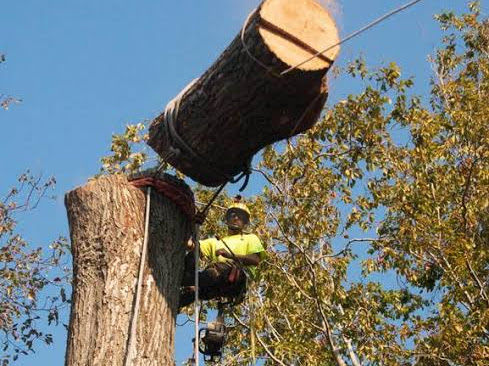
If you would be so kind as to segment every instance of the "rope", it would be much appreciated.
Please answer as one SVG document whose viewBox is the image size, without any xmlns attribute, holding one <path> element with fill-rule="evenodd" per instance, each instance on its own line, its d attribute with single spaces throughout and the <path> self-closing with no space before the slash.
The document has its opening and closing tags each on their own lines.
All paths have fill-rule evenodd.
<svg viewBox="0 0 489 366">
<path fill-rule="evenodd" d="M 228 250 L 232 256 L 235 261 L 240 262 L 240 261 L 236 256 L 235 254 L 224 240 L 218 236 L 216 236 L 216 238 L 217 240 L 222 242 Z"/>
<path fill-rule="evenodd" d="M 252 11 L 247 18 L 241 30 L 241 42 L 245 51 L 253 61 L 275 76 L 279 78 L 298 68 L 308 62 L 323 55 L 323 53 L 327 52 L 335 47 L 339 46 L 361 34 L 392 16 L 414 5 L 423 0 L 414 0 L 389 12 L 356 31 L 334 44 L 329 46 L 323 50 L 316 52 L 312 56 L 293 66 L 292 66 L 278 74 L 269 66 L 265 64 L 252 54 L 245 42 L 244 37 L 249 22 L 253 15 L 257 12 L 258 7 Z"/>
<path fill-rule="evenodd" d="M 206 170 L 210 171 L 212 175 L 223 176 L 227 181 L 233 178 L 216 168 L 208 164 L 207 161 L 183 140 L 176 130 L 175 126 L 175 122 L 178 118 L 179 110 L 182 98 L 186 93 L 199 79 L 194 79 L 173 99 L 167 105 L 164 112 L 164 120 L 170 140 L 178 145 L 176 147 L 172 145 L 175 155 L 181 154 L 181 149 L 185 150 L 192 158 L 198 161 L 199 165 L 204 166 Z"/>
<path fill-rule="evenodd" d="M 287 69 L 280 74 L 281 76 L 285 75 L 315 58 L 332 49 L 363 33 L 369 29 L 375 26 L 390 17 L 414 5 L 423 0 L 414 0 L 397 8 L 368 24 L 362 28 L 352 33 L 346 37 L 335 44 L 328 47 L 323 50 L 316 53 L 307 59 L 303 61 L 298 64 Z"/>
<path fill-rule="evenodd" d="M 195 317 L 194 330 L 195 334 L 194 343 L 194 355 L 193 359 L 194 361 L 194 365 L 199 366 L 199 330 L 200 314 L 199 291 L 199 271 L 200 249 L 200 243 L 199 239 L 200 233 L 200 223 L 196 223 L 192 239 L 195 245 L 194 252 L 195 269 L 194 274 L 195 295 L 194 302 L 194 311 Z M 199 212 L 198 216 L 205 215 L 207 211 L 223 189 L 227 184 L 229 182 L 224 182 L 216 191 L 203 210 Z"/>
<path fill-rule="evenodd" d="M 126 351 L 125 357 L 124 366 L 128 366 L 131 364 L 134 345 L 134 340 L 136 335 L 140 300 L 143 278 L 147 249 L 149 226 L 150 205 L 151 191 L 151 186 L 148 186 L 146 197 L 145 227 L 142 252 L 141 255 L 139 267 L 139 272 L 137 281 L 137 285 L 136 294 L 133 304 L 133 309 L 131 322 L 129 332 L 129 336 Z"/>
<path fill-rule="evenodd" d="M 200 234 L 200 225 L 196 224 L 194 230 L 194 243 L 195 247 L 194 251 L 195 269 L 194 275 L 195 287 L 194 312 L 195 316 L 194 333 L 195 331 L 194 352 L 194 364 L 197 366 L 199 365 L 199 326 L 200 314 L 199 291 L 199 270 L 200 248 L 199 236 Z"/>
<path fill-rule="evenodd" d="M 323 53 L 327 52 L 333 48 L 338 46 L 359 35 L 390 17 L 414 5 L 423 0 L 414 0 L 393 10 L 354 32 L 338 42 L 322 50 L 315 53 L 310 57 L 296 65 L 288 68 L 278 74 L 269 66 L 265 64 L 255 56 L 252 54 L 245 41 L 245 34 L 249 23 L 254 14 L 257 12 L 258 8 L 255 8 L 248 16 L 245 21 L 241 31 L 241 41 L 243 48 L 249 57 L 257 64 L 274 76 L 280 79 L 280 78 L 308 62 L 317 57 L 324 57 Z M 310 111 L 322 95 L 320 94 L 312 100 L 296 123 L 290 135 L 292 136 Z M 265 26 L 273 26 L 273 24 L 266 22 Z M 328 60 L 331 62 L 330 67 L 335 60 Z M 296 39 L 295 42 L 300 41 Z"/>
<path fill-rule="evenodd" d="M 251 174 L 246 164 L 242 169 L 242 170 L 245 175 L 241 174 L 238 178 L 233 178 L 233 176 L 226 173 L 214 165 L 210 165 L 205 158 L 196 152 L 191 146 L 186 143 L 178 133 L 176 129 L 175 124 L 178 118 L 179 110 L 182 98 L 186 93 L 199 79 L 194 79 L 173 99 L 168 103 L 163 114 L 166 131 L 170 141 L 171 149 L 170 153 L 165 160 L 166 162 L 170 157 L 179 155 L 182 153 L 182 149 L 194 160 L 196 160 L 199 166 L 204 167 L 204 170 L 208 171 L 210 175 L 220 176 L 226 181 L 233 183 L 237 182 L 247 175 Z M 176 143 L 177 147 L 172 145 Z"/>
<path fill-rule="evenodd" d="M 241 42 L 243 47 L 245 51 L 252 60 L 259 65 L 276 77 L 280 77 L 280 74 L 277 74 L 273 69 L 262 62 L 256 57 L 253 55 L 247 46 L 244 39 L 245 33 L 248 26 L 248 24 L 253 15 L 257 12 L 258 8 L 255 8 L 248 16 L 242 28 L 241 33 Z"/>
</svg>

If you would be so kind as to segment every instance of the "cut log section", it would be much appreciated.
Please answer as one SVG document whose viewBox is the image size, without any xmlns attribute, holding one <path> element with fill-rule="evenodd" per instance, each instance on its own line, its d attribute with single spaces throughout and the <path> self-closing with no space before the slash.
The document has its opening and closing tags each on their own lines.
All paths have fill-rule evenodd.
<svg viewBox="0 0 489 366">
<path fill-rule="evenodd" d="M 190 219 L 175 203 L 153 189 L 151 196 L 148 249 L 142 284 L 142 289 L 137 322 L 135 347 L 128 354 L 127 349 L 129 333 L 134 310 L 134 302 L 144 234 L 145 208 L 145 190 L 137 188 L 123 176 L 108 176 L 99 178 L 66 194 L 65 203 L 68 213 L 72 246 L 74 275 L 71 315 L 68 336 L 65 366 L 123 365 L 125 357 L 129 357 L 130 365 L 136 366 L 149 365 L 173 365 L 175 320 L 178 312 L 179 292 L 184 264 L 185 244 L 191 233 Z M 185 186 L 180 186 L 181 191 L 186 187 L 191 198 L 192 192 Z M 169 178 L 158 177 L 168 182 Z"/>
<path fill-rule="evenodd" d="M 326 74 L 340 50 L 338 46 L 285 74 L 280 74 L 291 67 L 299 64 L 319 51 L 337 43 L 339 39 L 338 32 L 333 19 L 328 12 L 314 0 L 265 0 L 256 11 L 249 16 L 242 31 L 209 69 L 201 77 L 186 88 L 151 125 L 148 144 L 165 160 L 189 177 L 204 185 L 211 186 L 220 185 L 241 171 L 256 152 L 272 143 L 295 135 L 308 129 L 316 122 L 327 98 Z"/>
</svg>

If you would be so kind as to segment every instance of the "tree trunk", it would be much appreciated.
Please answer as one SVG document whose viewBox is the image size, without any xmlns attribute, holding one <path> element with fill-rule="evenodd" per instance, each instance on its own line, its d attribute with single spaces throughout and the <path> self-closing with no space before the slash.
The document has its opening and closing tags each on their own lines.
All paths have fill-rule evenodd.
<svg viewBox="0 0 489 366">
<path fill-rule="evenodd" d="M 250 17 L 245 27 L 244 36 L 238 35 L 212 66 L 196 81 L 185 90 L 171 104 L 175 107 L 173 116 L 175 131 L 192 151 L 181 144 L 172 132 L 164 112 L 151 123 L 148 144 L 164 159 L 183 173 L 200 183 L 209 186 L 217 186 L 239 173 L 254 154 L 267 145 L 299 133 L 311 127 L 318 118 L 327 97 L 326 74 L 339 50 L 339 46 L 283 75 L 279 74 L 292 66 L 297 65 L 317 52 L 338 41 L 338 33 L 333 20 L 327 11 L 314 0 L 266 0 Z"/>
<path fill-rule="evenodd" d="M 74 277 L 71 313 L 65 366 L 76 366 L 123 365 L 127 349 L 127 344 L 137 283 L 139 263 L 143 244 L 145 212 L 145 190 L 135 187 L 123 176 L 106 176 L 91 181 L 87 184 L 66 194 L 65 201 L 68 213 L 73 256 Z M 185 243 L 190 235 L 190 225 L 188 217 L 171 201 L 153 189 L 151 196 L 150 224 L 147 259 L 145 266 L 138 319 L 134 357 L 129 365 L 173 365 L 175 320 L 178 311 L 179 289 L 182 275 Z"/>
</svg>

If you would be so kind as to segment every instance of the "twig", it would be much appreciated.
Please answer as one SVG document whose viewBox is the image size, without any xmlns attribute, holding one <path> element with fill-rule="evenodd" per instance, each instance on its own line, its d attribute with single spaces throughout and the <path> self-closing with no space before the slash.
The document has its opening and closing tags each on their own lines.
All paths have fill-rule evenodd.
<svg viewBox="0 0 489 366">
<path fill-rule="evenodd" d="M 475 158 L 470 166 L 470 169 L 468 175 L 466 179 L 463 196 L 462 197 L 462 214 L 464 226 L 464 232 L 467 233 L 468 227 L 467 229 L 468 224 L 467 219 L 467 198 L 469 193 L 471 182 L 473 171 L 475 166 L 478 159 L 476 157 L 476 160 Z"/>
<path fill-rule="evenodd" d="M 343 254 L 348 251 L 352 244 L 358 242 L 370 242 L 381 241 L 381 239 L 369 238 L 366 238 L 362 239 L 351 239 L 345 246 L 342 250 L 335 254 L 325 255 L 323 255 L 319 257 L 314 261 L 317 262 L 325 258 L 332 258 L 337 257 Z"/>
<path fill-rule="evenodd" d="M 276 264 L 268 261 L 266 261 L 266 263 L 275 267 L 283 272 L 287 278 L 298 291 L 305 297 L 309 300 L 313 300 L 313 298 L 309 295 L 302 289 L 294 278 L 287 273 L 287 271 Z"/>
<path fill-rule="evenodd" d="M 278 364 L 283 366 L 287 366 L 277 358 L 269 349 L 258 334 L 257 332 L 254 332 L 255 336 L 264 349 L 271 359 L 272 359 Z"/>
<path fill-rule="evenodd" d="M 474 270 L 468 258 L 466 256 L 465 261 L 465 262 L 470 272 L 472 277 L 477 284 L 480 290 L 481 297 L 489 304 L 489 299 L 485 291 L 484 287 Z"/>
<path fill-rule="evenodd" d="M 271 184 L 278 190 L 280 194 L 284 195 L 282 190 L 281 189 L 263 170 L 259 169 L 252 168 L 251 170 L 259 173 Z"/>
</svg>

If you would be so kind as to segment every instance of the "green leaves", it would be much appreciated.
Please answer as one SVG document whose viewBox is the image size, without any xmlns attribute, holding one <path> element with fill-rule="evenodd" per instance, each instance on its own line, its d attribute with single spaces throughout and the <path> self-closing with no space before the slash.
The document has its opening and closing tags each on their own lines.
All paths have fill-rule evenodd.
<svg viewBox="0 0 489 366">
<path fill-rule="evenodd" d="M 469 13 L 460 15 L 448 12 L 437 17 L 446 34 L 440 47 L 430 61 L 434 71 L 429 99 L 413 95 L 414 78 L 404 78 L 398 64 L 392 63 L 371 70 L 361 58 L 347 65 L 343 71 L 365 87 L 360 93 L 350 95 L 324 112 L 324 118 L 305 134 L 265 148 L 256 171 L 266 182 L 262 194 L 248 199 L 253 215 L 251 231 L 258 234 L 267 247 L 268 257 L 259 268 L 258 280 L 250 285 L 247 300 L 231 315 L 235 321 L 228 343 L 230 348 L 224 365 L 243 365 L 263 358 L 266 364 L 307 365 L 485 365 L 488 356 L 489 292 L 489 137 L 487 122 L 489 111 L 489 26 L 479 20 L 479 4 L 469 3 Z M 143 165 L 146 155 L 131 152 L 144 138 L 144 125 L 127 126 L 125 134 L 113 136 L 112 156 L 102 159 L 107 172 L 131 172 Z M 221 234 L 225 231 L 221 219 L 230 198 L 222 194 L 215 203 L 202 230 L 202 236 Z M 196 191 L 197 202 L 204 206 L 213 192 L 198 187 Z M 6 220 L 5 233 L 13 229 Z"/>
<path fill-rule="evenodd" d="M 39 331 L 39 325 L 45 313 L 49 314 L 46 320 L 50 322 L 52 317 L 58 317 L 59 311 L 68 304 L 64 288 L 69 282 L 69 270 L 63 269 L 66 254 L 68 250 L 68 244 L 65 238 L 59 238 L 50 245 L 49 251 L 42 248 L 34 248 L 19 235 L 16 228 L 18 217 L 37 207 L 40 200 L 47 197 L 55 182 L 54 177 L 43 181 L 27 172 L 19 177 L 17 186 L 11 189 L 7 195 L 0 203 L 0 340 L 3 351 L 0 359 L 1 365 L 8 365 L 10 361 L 15 361 L 21 354 L 25 355 L 34 351 L 35 342 L 40 340 L 48 344 L 52 342 L 52 336 Z M 49 287 L 59 287 L 62 294 L 60 301 L 58 297 L 45 297 L 43 291 Z"/>
<path fill-rule="evenodd" d="M 261 197 L 263 210 L 255 215 L 256 228 L 268 245 L 269 256 L 266 264 L 261 266 L 261 280 L 250 293 L 249 301 L 241 310 L 242 326 L 232 336 L 233 348 L 227 364 L 247 364 L 250 360 L 251 328 L 260 339 L 255 348 L 256 355 L 285 364 L 346 364 L 383 365 L 483 365 L 489 353 L 488 335 L 489 305 L 488 233 L 489 193 L 489 130 L 486 125 L 489 112 L 489 72 L 487 27 L 478 20 L 478 3 L 470 3 L 471 13 L 459 16 L 449 12 L 438 16 L 442 28 L 450 32 L 432 62 L 433 76 L 430 105 L 423 105 L 421 97 L 412 95 L 413 79 L 403 79 L 401 69 L 394 63 L 370 71 L 362 58 L 346 66 L 345 72 L 360 80 L 366 87 L 358 95 L 351 95 L 325 112 L 325 118 L 304 135 L 265 149 L 259 170 L 268 182 Z M 370 237 L 360 237 L 364 230 Z"/>
<path fill-rule="evenodd" d="M 148 138 L 146 131 L 146 126 L 142 123 L 127 125 L 124 134 L 114 134 L 112 137 L 111 149 L 112 155 L 101 158 L 102 165 L 101 172 L 110 174 L 119 173 L 125 173 L 130 174 L 139 171 L 146 161 L 148 156 L 146 152 L 144 152 L 143 144 Z M 133 152 L 133 150 L 138 148 L 138 145 L 141 150 L 137 152 Z"/>
</svg>

